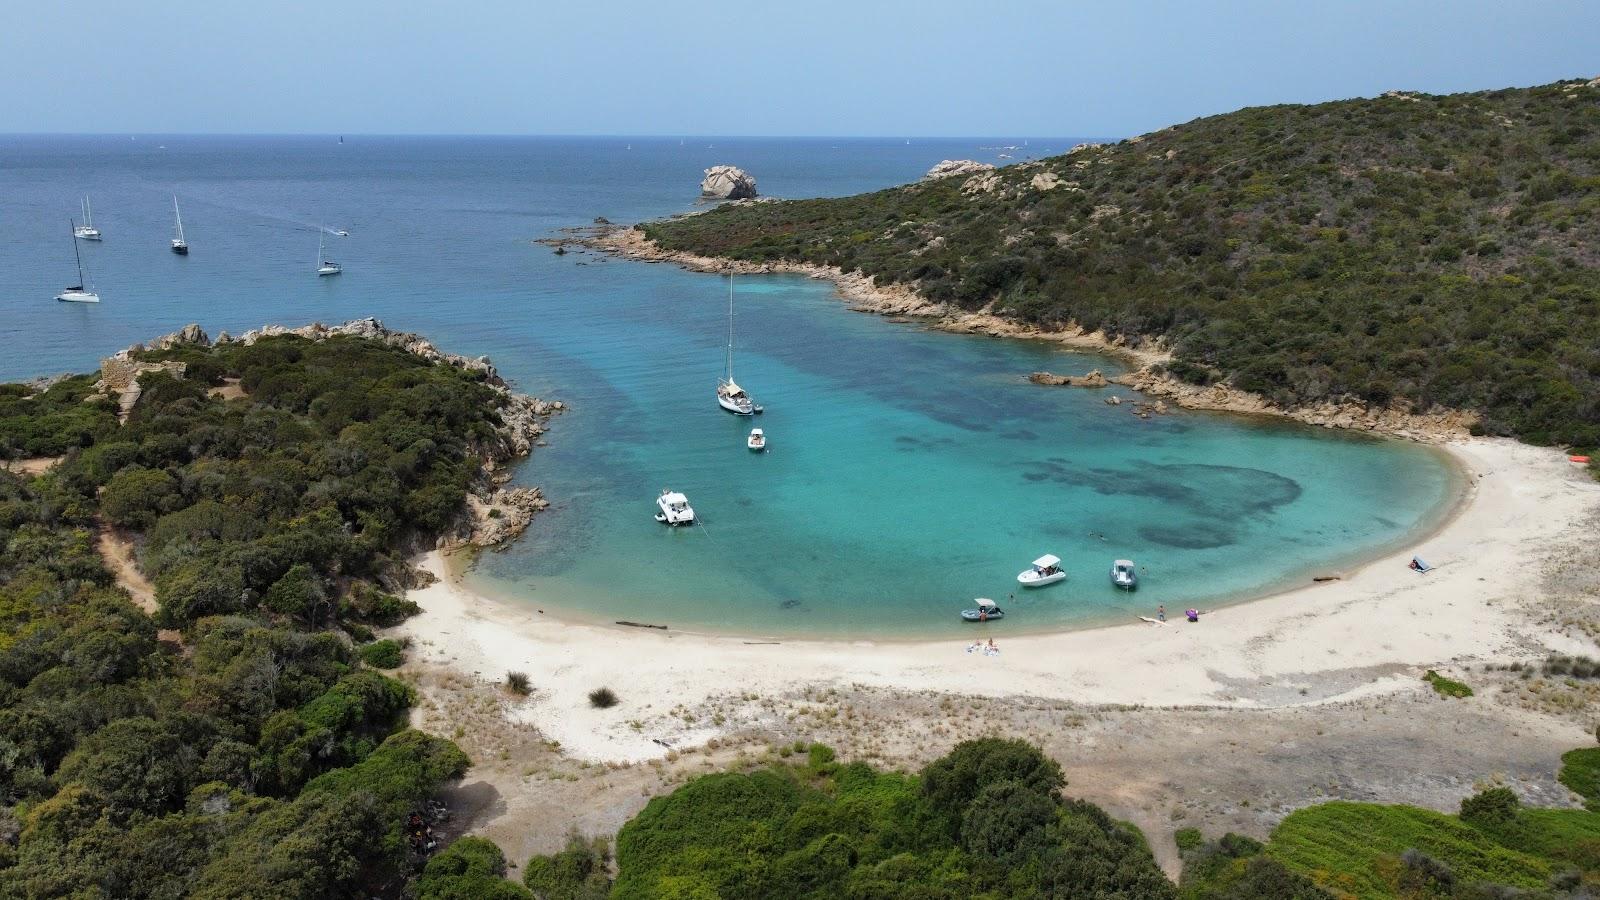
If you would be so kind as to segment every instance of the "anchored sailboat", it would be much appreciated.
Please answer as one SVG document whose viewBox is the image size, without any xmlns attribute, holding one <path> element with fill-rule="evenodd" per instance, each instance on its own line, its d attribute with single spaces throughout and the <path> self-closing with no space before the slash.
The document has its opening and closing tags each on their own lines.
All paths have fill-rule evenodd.
<svg viewBox="0 0 1600 900">
<path fill-rule="evenodd" d="M 54 298 L 59 301 L 65 302 L 100 303 L 100 297 L 90 287 L 86 287 L 87 281 L 85 275 L 77 240 L 79 227 L 69 219 L 73 236 L 72 240 L 78 272 L 78 283 L 67 288 Z"/>
<path fill-rule="evenodd" d="M 734 342 L 733 317 L 733 278 L 730 273 L 729 278 L 728 337 L 725 362 L 725 376 L 719 380 L 717 387 L 717 402 L 724 409 L 737 415 L 750 415 L 762 413 L 764 408 L 755 404 L 751 397 L 733 380 L 733 346 Z"/>
<path fill-rule="evenodd" d="M 173 253 L 180 255 L 188 255 L 189 248 L 184 235 L 177 199 L 174 195 L 175 235 L 171 241 L 171 249 Z"/>
<path fill-rule="evenodd" d="M 81 210 L 83 217 L 83 224 L 74 226 L 73 233 L 75 238 L 86 240 L 98 241 L 102 239 L 101 232 L 92 224 L 92 210 L 88 196 L 84 195 L 81 202 Z"/>
<path fill-rule="evenodd" d="M 325 229 L 319 227 L 319 242 L 317 272 L 317 276 L 326 276 L 337 275 L 342 272 L 342 267 L 338 263 L 326 258 L 324 251 L 324 239 L 323 234 Z"/>
</svg>

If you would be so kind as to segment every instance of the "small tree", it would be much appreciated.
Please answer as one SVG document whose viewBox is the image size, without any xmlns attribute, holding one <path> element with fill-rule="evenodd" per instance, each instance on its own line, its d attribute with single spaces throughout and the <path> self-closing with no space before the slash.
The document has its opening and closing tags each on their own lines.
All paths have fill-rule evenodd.
<svg viewBox="0 0 1600 900">
<path fill-rule="evenodd" d="M 1472 824 L 1492 825 L 1505 823 L 1515 819 L 1520 808 L 1520 803 L 1514 791 L 1507 787 L 1497 787 L 1485 790 L 1463 799 L 1460 805 L 1460 816 L 1462 820 Z"/>
</svg>

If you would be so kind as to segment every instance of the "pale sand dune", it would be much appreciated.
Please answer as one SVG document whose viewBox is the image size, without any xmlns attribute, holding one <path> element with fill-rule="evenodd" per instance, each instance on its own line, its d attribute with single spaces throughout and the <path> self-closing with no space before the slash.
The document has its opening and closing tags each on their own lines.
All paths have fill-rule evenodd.
<svg viewBox="0 0 1600 900">
<path fill-rule="evenodd" d="M 985 631 L 1003 650 L 996 658 L 966 653 L 964 638 L 921 642 L 807 642 L 751 645 L 738 638 L 563 623 L 554 616 L 474 596 L 453 579 L 439 553 L 424 562 L 441 581 L 410 595 L 424 610 L 395 631 L 415 637 L 423 660 L 445 663 L 494 682 L 510 669 L 528 672 L 536 692 L 516 713 L 573 756 L 596 761 L 637 761 L 665 755 L 655 736 L 685 748 L 750 722 L 686 722 L 670 713 L 678 705 L 697 711 L 709 697 L 746 694 L 772 698 L 813 686 L 860 686 L 992 696 L 1023 695 L 1087 703 L 1256 708 L 1327 702 L 1419 687 L 1420 668 L 1471 659 L 1525 654 L 1555 641 L 1521 612 L 1538 589 L 1539 562 L 1550 543 L 1591 514 L 1600 499 L 1600 486 L 1558 452 L 1501 439 L 1469 439 L 1445 444 L 1472 480 L 1462 508 L 1438 533 L 1330 582 L 1215 611 L 1190 625 L 1176 609 L 1167 627 L 1136 624 L 1048 635 L 1011 637 L 998 628 Z M 624 702 L 611 710 L 590 709 L 585 695 L 603 684 L 616 690 Z M 1424 576 L 1406 568 L 1415 553 L 1439 568 Z"/>
</svg>

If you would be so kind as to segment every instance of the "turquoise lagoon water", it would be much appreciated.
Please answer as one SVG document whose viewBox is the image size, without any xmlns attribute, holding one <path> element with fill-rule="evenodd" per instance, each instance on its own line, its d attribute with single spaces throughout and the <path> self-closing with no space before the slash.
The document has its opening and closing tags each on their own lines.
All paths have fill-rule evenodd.
<svg viewBox="0 0 1600 900">
<path fill-rule="evenodd" d="M 476 588 L 568 617 L 753 634 L 888 638 L 957 633 L 957 612 L 977 596 L 996 597 L 1009 611 L 1000 633 L 1074 627 L 1251 597 L 1398 546 L 1445 514 L 1457 492 L 1452 468 L 1426 448 L 1280 423 L 1185 411 L 1144 421 L 1101 400 L 1109 392 L 1032 386 L 1022 376 L 1037 369 L 1076 373 L 1116 363 L 1042 344 L 938 333 L 844 310 L 826 284 L 789 276 L 740 279 L 738 378 L 768 410 L 760 419 L 737 419 L 715 407 L 727 295 L 718 277 L 576 253 L 558 257 L 530 240 L 602 216 L 625 222 L 690 209 L 700 168 L 732 161 L 754 171 L 765 191 L 786 196 L 844 194 L 910 180 L 940 158 L 980 156 L 983 141 L 564 139 L 220 138 L 0 138 L 0 378 L 92 367 L 100 356 L 195 320 L 211 331 L 373 315 L 462 353 L 486 353 L 522 390 L 570 403 L 517 481 L 540 485 L 554 504 L 512 548 L 483 555 L 468 575 Z M 83 249 L 105 302 L 94 308 L 50 302 L 72 274 L 65 219 L 88 190 L 107 241 Z M 665 486 L 689 494 L 703 525 L 671 530 L 652 521 L 654 496 Z M 1019 591 L 1014 575 L 1046 551 L 1064 557 L 1069 579 L 1038 591 Z M 329 248 L 347 269 L 338 279 L 315 278 L 316 222 L 352 231 Z M 182 260 L 165 251 L 171 193 L 180 195 L 193 254 Z M 1136 559 L 1144 580 L 1133 596 L 1112 589 L 1106 570 L 1120 556 Z M 770 452 L 749 454 L 742 439 L 753 424 L 770 433 Z M 1076 139 L 1034 140 L 1031 147 L 1064 149 Z"/>
</svg>

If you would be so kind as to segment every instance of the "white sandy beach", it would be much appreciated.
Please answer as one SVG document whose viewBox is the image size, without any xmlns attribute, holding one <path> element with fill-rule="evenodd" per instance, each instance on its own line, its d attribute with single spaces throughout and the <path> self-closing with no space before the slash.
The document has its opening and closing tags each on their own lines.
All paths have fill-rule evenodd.
<svg viewBox="0 0 1600 900">
<path fill-rule="evenodd" d="M 1177 604 L 1165 626 L 1140 623 L 1047 635 L 1009 637 L 1003 629 L 981 630 L 1002 648 L 997 657 L 965 652 L 970 638 L 918 642 L 821 642 L 746 643 L 748 639 L 567 623 L 555 616 L 473 595 L 452 577 L 441 554 L 430 553 L 423 564 L 441 580 L 410 595 L 424 610 L 395 631 L 415 639 L 414 656 L 498 682 L 508 669 L 527 672 L 536 691 L 516 712 L 571 756 L 594 761 L 641 761 L 668 753 L 657 737 L 682 750 L 754 720 L 686 723 L 668 713 L 679 705 L 693 711 L 717 696 L 786 696 L 810 687 L 854 685 L 969 695 L 1024 695 L 1097 704 L 1254 707 L 1315 703 L 1420 687 L 1417 677 L 1425 667 L 1498 656 L 1521 657 L 1544 647 L 1572 652 L 1571 640 L 1543 634 L 1522 612 L 1522 604 L 1539 589 L 1538 566 L 1549 546 L 1593 514 L 1600 486 L 1558 452 L 1501 439 L 1466 439 L 1444 445 L 1471 476 L 1460 511 L 1434 534 L 1330 581 L 1219 610 L 1187 624 Z M 590 708 L 585 695 L 601 685 L 615 689 L 623 703 L 607 711 Z M 1406 567 L 1415 553 L 1438 568 L 1423 576 Z"/>
</svg>

